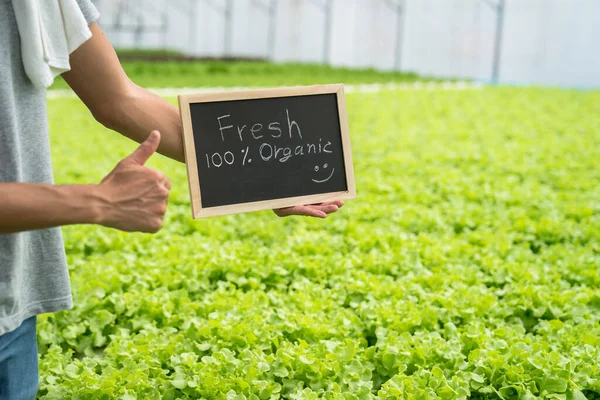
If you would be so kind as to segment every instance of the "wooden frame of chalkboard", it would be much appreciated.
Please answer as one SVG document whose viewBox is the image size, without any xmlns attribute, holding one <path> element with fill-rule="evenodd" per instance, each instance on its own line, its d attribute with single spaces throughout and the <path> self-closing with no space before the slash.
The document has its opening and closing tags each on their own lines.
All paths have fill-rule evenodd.
<svg viewBox="0 0 600 400">
<path fill-rule="evenodd" d="M 324 85 L 289 87 L 267 89 L 245 90 L 183 95 L 178 96 L 180 114 L 183 126 L 183 135 L 184 147 L 193 218 L 197 218 L 281 208 L 299 205 L 320 203 L 335 200 L 351 199 L 356 197 L 356 193 L 348 124 L 343 84 L 328 84 Z M 341 149 L 343 160 L 343 167 L 345 174 L 345 186 L 346 190 L 297 196 L 212 206 L 203 206 L 202 199 L 202 183 L 199 177 L 198 147 L 195 139 L 192 118 L 192 105 L 199 103 L 229 102 L 233 101 L 321 95 L 334 94 L 337 101 L 337 120 L 339 120 L 339 133 L 341 137 Z"/>
</svg>

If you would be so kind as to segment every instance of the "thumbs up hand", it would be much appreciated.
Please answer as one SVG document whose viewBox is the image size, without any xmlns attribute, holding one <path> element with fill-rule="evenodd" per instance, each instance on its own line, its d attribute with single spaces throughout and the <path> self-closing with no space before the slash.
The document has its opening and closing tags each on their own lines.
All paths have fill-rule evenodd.
<svg viewBox="0 0 600 400">
<path fill-rule="evenodd" d="M 120 161 L 117 165 L 102 181 L 98 187 L 97 194 L 100 199 L 101 208 L 100 213 L 101 217 L 100 224 L 109 227 L 130 232 L 136 231 L 154 233 L 161 229 L 167 206 L 168 198 L 171 187 L 171 183 L 163 173 L 144 166 L 147 161 L 156 151 L 160 142 L 160 132 L 152 131 L 149 136 L 132 154 Z"/>
</svg>

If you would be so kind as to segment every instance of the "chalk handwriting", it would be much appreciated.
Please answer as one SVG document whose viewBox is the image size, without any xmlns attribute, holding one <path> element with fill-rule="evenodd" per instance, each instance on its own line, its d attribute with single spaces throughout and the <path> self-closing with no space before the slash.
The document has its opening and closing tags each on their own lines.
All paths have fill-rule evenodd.
<svg viewBox="0 0 600 400">
<path fill-rule="evenodd" d="M 331 141 L 324 141 L 321 137 L 317 141 L 305 142 L 299 123 L 291 118 L 290 110 L 285 108 L 286 116 L 285 121 L 256 122 L 252 121 L 250 125 L 245 124 L 239 125 L 230 123 L 229 119 L 234 118 L 231 114 L 225 114 L 217 118 L 219 133 L 223 143 L 227 138 L 236 136 L 236 131 L 240 142 L 259 140 L 258 146 L 252 145 L 246 145 L 241 151 L 241 157 L 237 158 L 232 151 L 209 153 L 205 153 L 207 168 L 219 168 L 233 165 L 237 162 L 244 166 L 252 162 L 251 154 L 264 162 L 273 162 L 284 163 L 293 158 L 302 157 L 306 155 L 331 154 L 333 152 L 331 148 Z M 331 179 L 335 172 L 335 168 L 330 168 L 326 162 L 321 169 L 318 165 L 314 166 L 315 175 L 311 180 L 316 183 L 324 183 Z M 271 139 L 281 139 L 285 131 L 290 138 L 303 142 L 286 145 L 279 145 Z"/>
<path fill-rule="evenodd" d="M 232 118 L 231 114 L 227 114 L 219 117 L 217 119 L 220 135 L 223 143 L 225 142 L 226 134 L 228 130 L 237 130 L 238 137 L 241 143 L 245 138 L 244 131 L 248 125 L 236 125 L 234 129 L 234 125 L 223 125 L 225 119 Z M 290 138 L 292 138 L 296 135 L 300 139 L 304 139 L 299 124 L 291 118 L 289 109 L 286 109 L 287 126 L 287 130 Z M 281 123 L 277 121 L 273 121 L 267 124 L 270 135 L 273 138 L 280 138 L 283 132 L 281 128 Z M 250 133 L 253 139 L 257 140 L 263 138 L 264 134 L 258 134 L 263 128 L 263 123 L 255 122 L 250 129 Z"/>
<path fill-rule="evenodd" d="M 222 141 L 226 140 L 224 138 L 223 131 L 224 129 L 228 129 L 233 127 L 233 125 L 231 125 L 223 127 L 221 124 L 221 119 L 230 117 L 230 114 L 228 114 L 217 118 L 222 139 Z M 241 140 L 241 136 L 240 134 L 240 138 Z"/>
<path fill-rule="evenodd" d="M 332 168 L 332 170 L 328 177 L 324 179 L 320 180 L 317 180 L 313 178 L 312 181 L 316 183 L 323 183 L 329 180 L 333 175 L 335 171 L 335 168 Z M 315 165 L 314 169 L 315 173 L 319 171 L 319 167 Z M 323 168 L 324 170 L 328 168 L 328 164 L 326 162 L 323 166 Z"/>
</svg>

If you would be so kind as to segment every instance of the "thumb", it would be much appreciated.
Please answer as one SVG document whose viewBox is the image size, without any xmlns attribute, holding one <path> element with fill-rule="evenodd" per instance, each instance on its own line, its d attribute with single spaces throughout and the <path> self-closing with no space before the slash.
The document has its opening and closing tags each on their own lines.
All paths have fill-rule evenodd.
<svg viewBox="0 0 600 400">
<path fill-rule="evenodd" d="M 140 165 L 144 165 L 147 161 L 156 151 L 159 145 L 161 137 L 159 131 L 153 130 L 150 134 L 148 138 L 142 143 L 140 145 L 127 159 L 136 163 Z"/>
</svg>

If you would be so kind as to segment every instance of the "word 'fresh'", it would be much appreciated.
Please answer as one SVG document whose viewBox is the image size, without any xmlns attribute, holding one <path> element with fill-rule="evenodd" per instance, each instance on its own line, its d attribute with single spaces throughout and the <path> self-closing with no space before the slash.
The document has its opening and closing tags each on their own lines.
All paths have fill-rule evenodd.
<svg viewBox="0 0 600 400">
<path fill-rule="evenodd" d="M 276 121 L 271 122 L 266 126 L 260 123 L 256 123 L 251 126 L 247 125 L 236 125 L 234 130 L 234 125 L 223 125 L 226 119 L 231 117 L 231 114 L 227 114 L 217 118 L 221 137 L 223 142 L 225 141 L 225 133 L 230 130 L 234 133 L 237 132 L 240 142 L 243 142 L 245 136 L 248 136 L 248 132 L 250 133 L 253 139 L 261 139 L 267 134 L 273 138 L 280 138 L 283 134 L 281 123 Z M 295 132 L 301 140 L 303 138 L 300 127 L 296 121 L 290 119 L 289 109 L 286 109 L 287 125 L 286 131 L 290 138 L 292 138 Z"/>
</svg>

